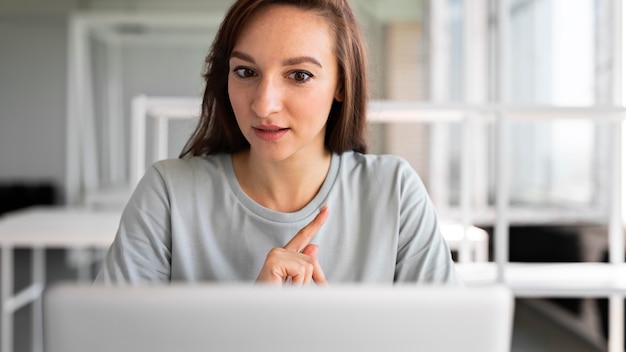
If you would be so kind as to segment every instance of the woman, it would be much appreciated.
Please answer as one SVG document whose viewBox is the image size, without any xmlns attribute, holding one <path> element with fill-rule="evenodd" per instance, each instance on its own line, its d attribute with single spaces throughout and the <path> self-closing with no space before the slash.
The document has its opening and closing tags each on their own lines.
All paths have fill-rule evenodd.
<svg viewBox="0 0 626 352">
<path fill-rule="evenodd" d="M 449 250 L 440 233 L 435 212 L 421 181 L 409 165 L 398 157 L 366 155 L 365 133 L 367 96 L 364 49 L 356 22 L 346 0 L 239 0 L 229 10 L 218 32 L 207 60 L 206 83 L 200 123 L 179 159 L 158 162 L 147 171 L 125 209 L 118 233 L 97 279 L 102 282 L 131 283 L 150 281 L 243 281 L 298 285 L 355 282 L 390 283 L 404 281 L 432 283 L 458 283 Z"/>
</svg>

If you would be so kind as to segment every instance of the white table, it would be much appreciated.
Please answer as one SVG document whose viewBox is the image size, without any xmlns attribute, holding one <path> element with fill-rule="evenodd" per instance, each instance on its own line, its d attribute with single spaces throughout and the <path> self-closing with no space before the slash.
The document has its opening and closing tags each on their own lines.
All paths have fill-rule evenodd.
<svg viewBox="0 0 626 352">
<path fill-rule="evenodd" d="M 488 235 L 486 231 L 475 226 L 469 226 L 466 228 L 462 223 L 444 220 L 440 222 L 441 232 L 450 249 L 450 250 L 459 252 L 459 259 L 462 260 L 461 251 L 468 250 L 468 262 L 488 262 L 489 242 Z"/>
<path fill-rule="evenodd" d="M 504 270 L 504 283 L 511 288 L 517 297 L 607 297 L 613 294 L 626 294 L 626 264 L 618 265 L 614 264 L 585 262 L 587 263 L 507 263 Z M 466 285 L 471 286 L 491 284 L 497 281 L 497 268 L 495 263 L 456 263 L 457 272 Z"/>
<path fill-rule="evenodd" d="M 507 263 L 504 268 L 504 284 L 511 288 L 516 297 L 534 298 L 540 297 L 566 298 L 570 297 L 609 298 L 609 352 L 624 352 L 624 297 L 626 293 L 626 264 L 592 263 Z M 489 284 L 497 281 L 497 267 L 494 262 L 488 263 L 460 263 L 456 265 L 457 272 L 466 285 L 471 286 Z"/>
<path fill-rule="evenodd" d="M 108 248 L 113 241 L 119 222 L 121 211 L 92 210 L 76 208 L 54 207 L 35 207 L 20 211 L 6 214 L 0 218 L 1 275 L 2 287 L 0 298 L 1 306 L 1 352 L 11 352 L 13 348 L 13 315 L 16 310 L 32 302 L 33 306 L 33 351 L 43 351 L 42 310 L 42 295 L 45 285 L 45 248 Z M 19 292 L 14 292 L 14 274 L 13 251 L 17 248 L 32 248 L 32 281 L 31 285 Z"/>
</svg>

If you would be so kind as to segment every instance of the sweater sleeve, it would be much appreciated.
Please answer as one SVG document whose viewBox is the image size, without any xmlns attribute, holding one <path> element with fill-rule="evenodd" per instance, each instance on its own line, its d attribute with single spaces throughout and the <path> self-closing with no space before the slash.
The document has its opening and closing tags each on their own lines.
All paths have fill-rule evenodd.
<svg viewBox="0 0 626 352">
<path fill-rule="evenodd" d="M 101 270 L 96 278 L 96 283 L 113 284 L 130 284 L 142 282 L 166 282 L 170 281 L 171 247 L 171 234 L 170 203 L 166 185 L 161 174 L 154 164 L 147 171 L 133 193 L 122 214 L 119 228 L 114 241 L 106 254 Z"/>
<path fill-rule="evenodd" d="M 410 281 L 420 283 L 461 285 L 461 281 L 457 278 L 454 265 L 449 248 L 440 230 L 435 209 L 420 178 L 414 170 L 405 161 L 399 171 L 400 212 L 399 216 L 400 228 L 395 278 L 396 282 Z"/>
</svg>

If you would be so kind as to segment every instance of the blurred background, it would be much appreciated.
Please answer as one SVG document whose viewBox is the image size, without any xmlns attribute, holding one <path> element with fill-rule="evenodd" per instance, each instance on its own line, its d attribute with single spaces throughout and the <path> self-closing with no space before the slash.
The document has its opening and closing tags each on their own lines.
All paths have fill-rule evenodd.
<svg viewBox="0 0 626 352">
<path fill-rule="evenodd" d="M 611 178 L 621 161 L 621 123 L 613 120 L 623 106 L 622 9 L 621 0 L 350 0 L 369 45 L 372 107 L 370 124 L 371 152 L 396 154 L 407 158 L 424 180 L 441 218 L 476 227 L 488 236 L 488 261 L 494 261 L 493 238 L 498 219 L 498 189 L 507 190 L 508 260 L 515 262 L 599 262 L 608 261 L 609 225 L 616 198 L 623 199 L 621 183 L 617 188 Z M 0 5 L 0 215 L 34 205 L 86 206 L 95 209 L 121 209 L 144 167 L 157 159 L 177 156 L 195 124 L 204 83 L 201 77 L 205 58 L 220 21 L 232 0 L 1 0 Z M 565 300 L 519 300 L 513 351 L 598 351 L 606 349 L 606 302 L 584 297 Z M 49 280 L 74 277 L 76 256 L 62 250 L 49 250 L 47 262 Z M 28 307 L 16 312 L 15 349 L 21 351 L 31 348 Z M 29 280 L 29 250 L 16 251 L 16 288 Z M 455 249 L 455 261 L 472 261 Z M 507 124 L 497 124 L 506 115 Z"/>
</svg>

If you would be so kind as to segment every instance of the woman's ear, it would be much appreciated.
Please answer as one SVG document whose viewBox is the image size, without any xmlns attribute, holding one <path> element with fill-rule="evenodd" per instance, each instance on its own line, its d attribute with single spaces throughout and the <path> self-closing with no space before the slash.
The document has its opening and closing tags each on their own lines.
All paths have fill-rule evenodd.
<svg viewBox="0 0 626 352">
<path fill-rule="evenodd" d="M 334 99 L 340 102 L 343 102 L 345 98 L 343 86 L 343 84 L 338 84 L 335 94 Z"/>
</svg>

